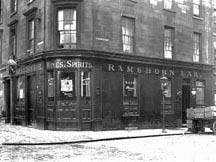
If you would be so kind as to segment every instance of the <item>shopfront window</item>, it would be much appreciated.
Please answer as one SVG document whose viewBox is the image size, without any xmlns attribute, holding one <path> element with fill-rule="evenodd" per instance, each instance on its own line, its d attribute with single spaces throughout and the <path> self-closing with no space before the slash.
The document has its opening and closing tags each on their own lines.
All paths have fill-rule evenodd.
<svg viewBox="0 0 216 162">
<path fill-rule="evenodd" d="M 25 79 L 24 76 L 20 76 L 19 78 L 18 76 L 17 83 L 17 102 L 24 102 L 25 95 L 24 94 L 24 83 Z"/>
<path fill-rule="evenodd" d="M 64 72 L 60 71 L 59 73 L 60 83 L 59 81 L 60 87 L 60 92 L 59 96 L 60 100 L 70 100 L 75 98 L 76 97 L 75 88 L 75 72 Z"/>
<path fill-rule="evenodd" d="M 90 97 L 91 96 L 90 87 L 90 72 L 81 72 L 81 97 Z"/>
<path fill-rule="evenodd" d="M 200 105 L 200 106 L 204 105 L 204 88 L 205 90 L 204 82 L 202 81 L 196 81 L 196 105 Z"/>
<path fill-rule="evenodd" d="M 125 75 L 124 78 L 124 96 L 127 97 L 137 97 L 137 78 L 135 76 L 131 75 Z"/>
<path fill-rule="evenodd" d="M 48 72 L 48 101 L 54 101 L 54 97 L 55 93 L 54 94 L 55 90 L 54 92 L 55 87 L 54 89 L 55 86 L 54 81 L 54 72 Z"/>
</svg>

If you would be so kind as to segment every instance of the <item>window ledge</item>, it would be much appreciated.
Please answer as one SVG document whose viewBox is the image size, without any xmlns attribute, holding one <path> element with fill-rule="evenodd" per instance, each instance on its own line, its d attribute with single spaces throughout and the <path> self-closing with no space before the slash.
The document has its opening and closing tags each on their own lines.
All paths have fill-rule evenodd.
<svg viewBox="0 0 216 162">
<path fill-rule="evenodd" d="M 166 9 L 164 8 L 163 10 L 168 12 L 176 14 L 176 11 L 175 11 L 171 9 Z"/>
<path fill-rule="evenodd" d="M 14 13 L 13 11 L 10 15 L 10 17 L 14 16 L 17 12 L 16 10 Z"/>
<path fill-rule="evenodd" d="M 27 5 L 29 5 L 35 1 L 36 0 L 31 0 L 33 1 L 27 2 Z"/>
<path fill-rule="evenodd" d="M 204 18 L 194 15 L 193 14 L 193 19 L 200 20 L 200 21 L 204 21 Z"/>
</svg>

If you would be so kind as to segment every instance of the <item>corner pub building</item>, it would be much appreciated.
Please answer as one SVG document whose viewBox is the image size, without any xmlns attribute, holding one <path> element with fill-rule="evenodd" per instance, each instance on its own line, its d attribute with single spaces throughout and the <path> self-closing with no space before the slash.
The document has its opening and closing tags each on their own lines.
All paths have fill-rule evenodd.
<svg viewBox="0 0 216 162">
<path fill-rule="evenodd" d="M 60 130 L 100 130 L 123 129 L 127 127 L 148 128 L 162 128 L 162 114 L 165 114 L 166 127 L 178 127 L 186 123 L 186 108 L 213 105 L 213 98 L 212 53 L 213 47 L 210 36 L 211 30 L 209 14 L 214 10 L 204 3 L 197 4 L 200 8 L 190 2 L 181 5 L 191 8 L 191 10 L 185 10 L 181 8 L 178 1 L 161 1 L 123 0 L 117 1 L 99 0 L 43 0 L 24 1 L 10 1 L 10 5 L 13 10 L 7 11 L 7 7 L 3 11 L 9 14 L 4 14 L 3 33 L 7 43 L 3 49 L 3 56 L 6 70 L 2 72 L 4 83 L 6 121 L 11 123 L 34 127 L 39 129 Z M 167 94 L 165 100 L 165 108 L 163 113 L 162 104 L 161 83 L 159 79 L 165 75 L 168 79 Z M 5 65 L 10 58 L 16 61 L 17 65 Z M 191 93 L 192 89 L 197 91 L 195 97 Z M 9 1 L 4 1 L 3 6 L 7 6 Z M 183 15 L 188 19 L 182 19 Z"/>
</svg>

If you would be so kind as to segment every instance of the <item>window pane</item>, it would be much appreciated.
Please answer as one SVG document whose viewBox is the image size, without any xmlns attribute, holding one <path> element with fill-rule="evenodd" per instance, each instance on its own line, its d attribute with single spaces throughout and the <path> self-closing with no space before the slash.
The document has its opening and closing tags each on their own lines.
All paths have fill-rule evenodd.
<svg viewBox="0 0 216 162">
<path fill-rule="evenodd" d="M 90 72 L 81 72 L 81 97 L 90 97 L 91 95 L 90 89 L 91 91 L 90 84 Z"/>
<path fill-rule="evenodd" d="M 59 72 L 59 76 L 60 80 L 59 79 L 60 95 L 60 100 L 69 100 L 75 97 L 76 97 L 75 90 L 75 72 Z"/>
<path fill-rule="evenodd" d="M 123 47 L 123 51 L 126 52 L 131 53 L 133 52 L 134 38 L 133 39 L 134 35 L 134 19 L 125 17 L 123 17 L 122 20 L 122 35 Z"/>
<path fill-rule="evenodd" d="M 74 48 L 77 46 L 75 45 L 77 41 L 76 38 L 76 10 L 74 9 L 63 9 L 58 11 L 58 28 L 59 38 L 60 48 Z"/>
<path fill-rule="evenodd" d="M 164 0 L 164 8 L 167 9 L 171 9 L 172 7 L 172 0 Z"/>
<path fill-rule="evenodd" d="M 173 54 L 173 37 L 172 35 L 174 34 L 171 34 L 175 31 L 173 31 L 174 29 L 169 28 L 165 28 L 164 33 L 164 57 L 167 58 L 171 59 Z"/>
<path fill-rule="evenodd" d="M 193 61 L 195 62 L 199 62 L 200 52 L 200 34 L 194 33 L 193 36 Z"/>
<path fill-rule="evenodd" d="M 196 104 L 199 105 L 204 105 L 204 91 L 205 87 L 204 86 L 204 82 L 200 81 L 196 81 Z"/>
<path fill-rule="evenodd" d="M 55 95 L 54 91 L 55 87 L 54 80 L 54 72 L 48 72 L 48 101 L 54 101 L 54 95 Z"/>
<path fill-rule="evenodd" d="M 23 102 L 25 97 L 24 92 L 24 80 L 25 80 L 24 76 L 22 76 L 18 78 L 17 81 L 17 101 L 19 102 Z"/>
<path fill-rule="evenodd" d="M 124 78 L 124 96 L 127 97 L 137 97 L 137 81 L 136 77 L 130 75 L 126 75 Z"/>
</svg>

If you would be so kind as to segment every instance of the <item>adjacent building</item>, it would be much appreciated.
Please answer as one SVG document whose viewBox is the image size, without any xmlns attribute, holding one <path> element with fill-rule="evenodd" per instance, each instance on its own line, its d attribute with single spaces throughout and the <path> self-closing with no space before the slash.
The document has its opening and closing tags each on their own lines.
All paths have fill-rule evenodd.
<svg viewBox="0 0 216 162">
<path fill-rule="evenodd" d="M 1 47 L 0 68 L 1 75 L 0 96 L 7 122 L 29 126 L 33 126 L 40 129 L 61 130 L 98 130 L 123 129 L 128 127 L 145 128 L 161 128 L 164 113 L 166 127 L 177 127 L 186 123 L 186 108 L 214 105 L 214 89 L 213 68 L 214 60 L 213 31 L 214 21 L 213 16 L 214 12 L 213 1 L 209 0 L 126 0 L 26 0 L 1 0 L 0 49 Z M 163 112 L 162 105 L 161 80 L 162 75 L 168 78 L 167 93 L 165 99 L 165 107 Z M 193 96 L 191 91 L 197 91 Z"/>
</svg>

